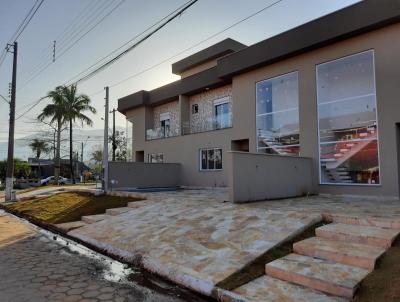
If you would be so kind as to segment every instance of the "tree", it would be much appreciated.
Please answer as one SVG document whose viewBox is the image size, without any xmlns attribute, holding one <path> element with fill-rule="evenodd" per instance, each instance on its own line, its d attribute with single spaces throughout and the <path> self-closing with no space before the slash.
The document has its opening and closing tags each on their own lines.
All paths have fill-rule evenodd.
<svg viewBox="0 0 400 302">
<path fill-rule="evenodd" d="M 14 163 L 14 174 L 16 178 L 22 178 L 20 177 L 28 178 L 31 174 L 31 169 L 28 163 L 17 158 L 15 158 Z M 4 180 L 6 176 L 6 170 L 7 162 L 8 161 L 4 160 L 0 162 L 0 179 Z"/>
<path fill-rule="evenodd" d="M 70 137 L 70 164 L 71 178 L 73 183 L 75 184 L 75 178 L 73 164 L 73 123 L 77 120 L 86 125 L 92 126 L 93 122 L 89 117 L 84 114 L 85 111 L 88 111 L 94 114 L 96 113 L 96 109 L 90 105 L 91 100 L 87 95 L 81 94 L 77 94 L 77 85 L 72 85 L 68 87 L 64 86 L 62 90 L 66 102 L 67 110 L 65 117 L 69 123 Z"/>
<path fill-rule="evenodd" d="M 67 119 L 68 106 L 67 105 L 64 96 L 64 88 L 61 86 L 57 86 L 55 90 L 48 92 L 45 98 L 51 99 L 52 103 L 47 105 L 39 115 L 37 120 L 43 121 L 49 118 L 49 122 L 51 125 L 55 124 L 56 126 L 57 141 L 56 150 L 55 162 L 54 169 L 55 179 L 58 186 L 60 171 L 60 154 L 61 136 L 62 126 L 66 123 Z"/>
<path fill-rule="evenodd" d="M 126 161 L 127 159 L 127 142 L 126 138 L 125 133 L 124 131 L 116 131 L 115 137 L 115 141 L 112 135 L 109 138 L 109 142 L 112 142 L 110 143 L 115 144 L 116 150 L 116 160 L 119 161 Z"/>
<path fill-rule="evenodd" d="M 29 146 L 35 154 L 36 152 L 36 157 L 38 161 L 38 176 L 40 182 L 41 171 L 40 160 L 40 158 L 42 153 L 48 153 L 50 149 L 49 150 L 49 146 L 47 142 L 43 140 L 35 138 L 32 141 Z"/>
<path fill-rule="evenodd" d="M 96 149 L 98 150 L 94 150 L 91 155 L 91 161 L 92 159 L 95 163 L 95 169 L 94 169 L 97 174 L 100 174 L 101 170 L 101 165 L 103 158 L 103 151 L 100 149 Z"/>
</svg>

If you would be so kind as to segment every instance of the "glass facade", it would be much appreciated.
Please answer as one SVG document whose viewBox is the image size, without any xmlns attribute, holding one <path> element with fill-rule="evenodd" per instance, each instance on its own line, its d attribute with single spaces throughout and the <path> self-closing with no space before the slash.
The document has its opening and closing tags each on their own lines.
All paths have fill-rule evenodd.
<svg viewBox="0 0 400 302">
<path fill-rule="evenodd" d="M 256 119 L 257 151 L 261 153 L 285 155 L 299 155 L 300 148 L 299 141 L 299 118 L 298 75 L 297 71 L 284 75 L 256 83 Z"/>
<path fill-rule="evenodd" d="M 222 168 L 222 149 L 220 148 L 212 148 L 208 149 L 201 149 L 200 152 L 200 170 L 221 170 Z"/>
<path fill-rule="evenodd" d="M 317 88 L 320 158 L 320 180 L 322 184 L 379 184 L 378 131 L 376 105 L 374 59 L 374 52 L 371 50 L 326 63 L 317 66 Z"/>
</svg>

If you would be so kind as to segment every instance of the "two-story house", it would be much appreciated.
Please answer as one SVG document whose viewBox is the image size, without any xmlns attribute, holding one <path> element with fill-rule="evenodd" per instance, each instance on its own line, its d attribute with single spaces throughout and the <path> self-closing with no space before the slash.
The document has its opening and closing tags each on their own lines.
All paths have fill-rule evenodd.
<svg viewBox="0 0 400 302">
<path fill-rule="evenodd" d="M 400 1 L 388 1 L 366 0 L 247 47 L 229 38 L 172 64 L 172 73 L 182 76 L 180 80 L 150 91 L 140 91 L 120 99 L 118 109 L 133 125 L 133 160 L 140 162 L 182 163 L 182 185 L 202 187 L 227 186 L 230 169 L 226 154 L 231 150 L 291 157 L 301 156 L 312 159 L 312 180 L 318 193 L 353 194 L 399 196 L 400 88 Z"/>
</svg>

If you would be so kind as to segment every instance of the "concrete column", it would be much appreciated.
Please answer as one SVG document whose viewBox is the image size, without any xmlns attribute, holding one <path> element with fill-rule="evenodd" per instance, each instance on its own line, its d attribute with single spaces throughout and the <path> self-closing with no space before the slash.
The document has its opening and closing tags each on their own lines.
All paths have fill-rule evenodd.
<svg viewBox="0 0 400 302">
<path fill-rule="evenodd" d="M 180 117 L 179 115 L 180 121 L 180 135 L 183 135 L 189 133 L 190 127 L 190 110 L 189 97 L 186 95 L 179 95 L 179 107 Z"/>
</svg>

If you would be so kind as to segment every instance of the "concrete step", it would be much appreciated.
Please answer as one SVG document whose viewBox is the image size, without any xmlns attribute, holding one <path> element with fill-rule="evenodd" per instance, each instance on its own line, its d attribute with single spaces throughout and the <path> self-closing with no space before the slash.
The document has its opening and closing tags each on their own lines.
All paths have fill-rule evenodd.
<svg viewBox="0 0 400 302">
<path fill-rule="evenodd" d="M 365 269 L 329 261 L 296 254 L 289 254 L 287 256 L 266 264 L 266 274 L 275 278 L 301 285 L 333 295 L 345 298 L 352 299 L 359 283 L 366 277 L 369 271 Z"/>
<path fill-rule="evenodd" d="M 396 237 L 400 232 L 400 230 L 387 229 L 371 226 L 352 225 L 348 224 L 333 223 L 318 228 L 315 230 L 317 237 L 320 237 L 333 240 L 339 240 L 343 241 L 377 246 L 385 248 L 389 248 L 392 244 Z"/>
<path fill-rule="evenodd" d="M 86 223 L 88 224 L 92 224 L 103 220 L 111 217 L 110 215 L 102 214 L 97 214 L 99 215 L 94 215 L 82 216 L 81 220 Z"/>
<path fill-rule="evenodd" d="M 316 237 L 312 237 L 294 244 L 293 249 L 295 253 L 303 255 L 327 260 L 331 260 L 340 263 L 360 267 L 372 271 L 375 266 L 376 260 L 385 252 L 384 248 L 368 245 L 349 242 L 332 240 Z"/>
<path fill-rule="evenodd" d="M 400 230 L 400 217 L 390 217 L 368 216 L 351 215 L 335 214 L 324 214 L 325 219 L 337 223 L 348 224 L 368 226 L 373 226 L 383 228 L 388 228 Z"/>
<path fill-rule="evenodd" d="M 290 301 L 297 302 L 342 302 L 347 301 L 344 299 L 326 295 L 326 294 L 301 286 L 264 275 L 232 291 L 220 290 L 218 295 L 221 299 L 221 301 L 228 302 L 286 302 Z"/>
<path fill-rule="evenodd" d="M 106 210 L 106 214 L 108 215 L 115 216 L 121 214 L 122 214 L 131 210 L 133 209 L 130 207 L 121 207 L 119 208 L 111 208 Z"/>
<path fill-rule="evenodd" d="M 56 227 L 66 232 L 68 232 L 75 229 L 88 225 L 88 224 L 83 221 L 74 221 L 72 222 L 63 223 L 59 224 L 56 224 Z"/>
</svg>

